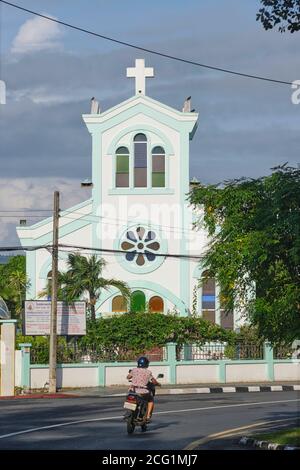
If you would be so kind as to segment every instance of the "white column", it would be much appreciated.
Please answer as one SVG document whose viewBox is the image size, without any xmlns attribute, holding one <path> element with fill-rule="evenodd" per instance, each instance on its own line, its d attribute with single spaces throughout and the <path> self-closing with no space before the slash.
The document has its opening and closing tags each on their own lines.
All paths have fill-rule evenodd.
<svg viewBox="0 0 300 470">
<path fill-rule="evenodd" d="M 0 359 L 0 367 L 1 371 L 0 376 L 0 396 L 14 396 L 15 392 L 15 334 L 16 324 L 17 320 L 0 320 L 1 330 L 1 336 Z"/>
</svg>

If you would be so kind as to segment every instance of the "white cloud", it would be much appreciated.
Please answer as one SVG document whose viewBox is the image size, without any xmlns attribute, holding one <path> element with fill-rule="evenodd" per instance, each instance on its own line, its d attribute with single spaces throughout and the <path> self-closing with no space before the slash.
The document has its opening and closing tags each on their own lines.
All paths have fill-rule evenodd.
<svg viewBox="0 0 300 470">
<path fill-rule="evenodd" d="M 80 188 L 80 181 L 75 179 L 61 178 L 55 178 L 14 178 L 10 179 L 0 178 L 0 213 L 7 216 L 15 215 L 13 211 L 18 211 L 24 209 L 51 209 L 53 202 L 53 193 L 56 189 L 60 191 L 61 201 L 60 205 L 62 209 L 68 208 L 82 201 L 87 200 L 90 196 L 90 190 Z M 20 219 L 27 219 L 29 226 L 51 215 L 51 213 L 37 213 L 43 217 L 39 218 L 30 218 L 29 215 L 36 215 L 36 212 L 19 212 L 15 217 L 0 217 L 0 246 L 6 246 L 19 244 L 16 232 L 16 228 L 19 224 Z"/>
<path fill-rule="evenodd" d="M 20 28 L 16 36 L 13 41 L 11 49 L 12 53 L 22 54 L 44 50 L 56 49 L 60 47 L 59 37 L 63 34 L 58 24 L 40 17 L 35 17 L 35 18 L 27 20 Z"/>
</svg>

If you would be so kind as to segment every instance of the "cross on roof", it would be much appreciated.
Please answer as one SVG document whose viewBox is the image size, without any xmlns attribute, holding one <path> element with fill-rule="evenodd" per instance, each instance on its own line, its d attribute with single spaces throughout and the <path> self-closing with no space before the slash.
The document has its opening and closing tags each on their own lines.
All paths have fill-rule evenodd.
<svg viewBox="0 0 300 470">
<path fill-rule="evenodd" d="M 127 70 L 127 77 L 131 78 L 135 76 L 135 91 L 137 95 L 140 94 L 145 95 L 145 82 L 146 77 L 154 77 L 154 69 L 151 67 L 145 67 L 145 60 L 143 59 L 136 59 L 135 62 L 135 67 L 128 67 Z"/>
</svg>

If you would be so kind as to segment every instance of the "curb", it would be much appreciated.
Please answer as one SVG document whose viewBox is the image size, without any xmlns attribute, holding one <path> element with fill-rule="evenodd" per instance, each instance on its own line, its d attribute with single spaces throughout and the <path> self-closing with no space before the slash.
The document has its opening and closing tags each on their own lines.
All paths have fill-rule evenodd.
<svg viewBox="0 0 300 470">
<path fill-rule="evenodd" d="M 32 393 L 34 394 L 29 394 L 10 396 L 2 396 L 1 395 L 0 400 L 12 400 L 33 399 L 51 399 L 55 398 L 59 399 L 64 398 L 64 399 L 71 398 L 77 398 L 80 396 L 78 395 L 74 395 L 62 393 L 50 394 L 36 394 Z"/>
<path fill-rule="evenodd" d="M 240 439 L 239 444 L 239 445 L 243 445 L 251 447 L 255 447 L 260 448 L 266 450 L 295 450 L 299 451 L 300 447 L 298 447 L 290 445 L 284 445 L 273 443 L 268 442 L 270 441 L 265 441 L 255 440 L 254 438 L 250 438 L 245 436 Z"/>
<path fill-rule="evenodd" d="M 189 388 L 181 388 L 160 389 L 156 391 L 156 395 L 166 395 L 189 394 L 195 394 L 218 393 L 237 393 L 260 392 L 265 392 L 288 391 L 300 391 L 300 385 L 272 385 L 270 386 L 244 386 L 230 387 L 232 386 L 224 387 L 211 387 Z M 102 395 L 100 396 L 113 397 L 120 397 L 126 395 L 127 391 L 122 393 Z"/>
</svg>

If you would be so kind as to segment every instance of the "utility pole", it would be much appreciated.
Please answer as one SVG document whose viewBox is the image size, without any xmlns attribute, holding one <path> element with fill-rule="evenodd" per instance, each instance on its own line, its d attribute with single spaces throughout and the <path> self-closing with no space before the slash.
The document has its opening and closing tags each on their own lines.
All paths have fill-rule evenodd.
<svg viewBox="0 0 300 470">
<path fill-rule="evenodd" d="M 54 195 L 53 220 L 53 236 L 52 259 L 52 271 L 51 306 L 50 331 L 49 365 L 49 393 L 56 393 L 56 376 L 57 354 L 57 300 L 58 278 L 58 242 L 59 220 L 59 192 L 55 190 Z"/>
</svg>

